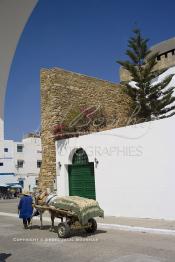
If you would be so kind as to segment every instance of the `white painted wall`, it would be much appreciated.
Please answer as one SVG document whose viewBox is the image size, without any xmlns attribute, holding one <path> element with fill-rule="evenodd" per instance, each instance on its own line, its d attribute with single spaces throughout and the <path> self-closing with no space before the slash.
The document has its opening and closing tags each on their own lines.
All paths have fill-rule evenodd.
<svg viewBox="0 0 175 262">
<path fill-rule="evenodd" d="M 37 160 L 42 160 L 41 143 L 41 138 L 29 137 L 24 139 L 20 142 L 15 142 L 11 140 L 8 140 L 0 141 L 0 160 L 3 164 L 3 166 L 0 166 L 0 173 L 14 173 L 16 174 L 18 179 L 22 178 L 24 181 L 24 189 L 28 190 L 31 189 L 31 192 L 34 186 L 36 186 L 35 182 L 37 177 L 38 177 L 40 170 L 41 169 L 37 167 Z M 24 160 L 24 163 L 23 168 L 17 168 L 17 161 L 19 160 Z M 23 145 L 23 152 L 17 152 L 17 145 Z M 4 152 L 4 148 L 8 148 L 8 152 L 6 153 Z"/>
<path fill-rule="evenodd" d="M 3 114 L 0 118 L 0 141 L 4 139 L 4 123 Z M 3 104 L 1 107 L 4 106 Z M 1 115 L 3 113 L 2 111 Z"/>
<path fill-rule="evenodd" d="M 15 161 L 15 166 L 17 167 L 17 160 L 24 160 L 24 164 L 22 168 L 16 168 L 16 173 L 18 177 L 24 179 L 24 189 L 32 191 L 33 189 L 36 185 L 35 181 L 39 174 L 40 170 L 41 169 L 37 167 L 37 160 L 42 160 L 41 145 L 41 139 L 39 138 L 30 137 L 23 139 L 21 143 L 20 142 L 16 142 L 14 143 Z M 17 145 L 23 145 L 23 152 L 17 152 Z"/>
<path fill-rule="evenodd" d="M 69 139 L 63 140 L 56 142 L 57 181 L 57 185 L 58 195 L 69 195 L 68 184 L 68 178 L 67 165 L 71 164 L 72 154 L 76 148 L 82 147 L 88 155 L 90 162 L 94 162 L 95 157 L 99 163 L 95 169 L 96 197 L 104 211 L 106 215 L 131 217 L 175 219 L 175 209 L 172 204 L 175 198 L 175 175 L 174 171 L 175 149 L 175 141 L 174 137 L 175 123 L 175 117 L 165 119 L 137 125 L 125 127 Z M 58 164 L 59 160 L 61 164 L 61 169 Z"/>
<path fill-rule="evenodd" d="M 32 174 L 28 173 L 27 175 L 23 175 L 24 180 L 25 178 L 24 183 L 24 190 L 30 191 L 30 192 L 34 190 L 32 189 L 36 187 L 36 178 L 38 178 L 38 175 L 36 174 Z"/>
<path fill-rule="evenodd" d="M 38 168 L 37 167 L 37 160 L 42 160 L 41 147 L 41 140 L 40 138 L 36 138 L 30 137 L 22 140 L 22 142 L 14 142 L 14 144 L 15 160 L 17 165 L 17 160 L 24 160 L 24 164 L 23 168 L 19 168 L 18 170 L 18 174 L 26 174 L 28 173 L 39 174 L 40 169 Z M 19 145 L 23 145 L 23 152 L 17 152 L 17 147 L 18 143 Z"/>
<path fill-rule="evenodd" d="M 11 140 L 3 140 L 5 141 L 0 141 L 0 163 L 3 163 L 3 166 L 0 166 L 0 173 L 15 173 L 15 169 L 14 152 L 14 142 Z M 4 148 L 8 148 L 8 152 L 4 152 Z"/>
</svg>

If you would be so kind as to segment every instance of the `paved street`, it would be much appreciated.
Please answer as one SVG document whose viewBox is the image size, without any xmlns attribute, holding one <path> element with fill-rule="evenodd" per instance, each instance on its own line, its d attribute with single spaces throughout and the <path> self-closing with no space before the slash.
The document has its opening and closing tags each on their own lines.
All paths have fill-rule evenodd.
<svg viewBox="0 0 175 262">
<path fill-rule="evenodd" d="M 1 261 L 7 257 L 7 262 L 16 261 L 20 262 L 25 261 L 29 262 L 38 261 L 49 261 L 72 262 L 78 261 L 85 262 L 89 261 L 94 262 L 156 262 L 175 262 L 175 236 L 161 235 L 154 235 L 146 233 L 127 232 L 115 230 L 101 230 L 99 229 L 95 235 L 88 235 L 82 232 L 77 233 L 73 232 L 71 237 L 65 240 L 60 240 L 57 236 L 56 230 L 53 232 L 49 232 L 49 227 L 48 222 L 45 222 L 45 226 L 43 230 L 39 230 L 39 221 L 33 221 L 33 230 L 23 230 L 21 220 L 14 217 L 0 216 L 0 245 Z M 0 211 L 12 213 L 16 210 L 16 200 L 7 200 L 7 202 L 3 201 L 0 201 Z"/>
<path fill-rule="evenodd" d="M 6 199 L 4 200 L 0 199 L 0 211 L 2 212 L 17 213 L 17 208 L 19 200 L 20 199 Z"/>
</svg>

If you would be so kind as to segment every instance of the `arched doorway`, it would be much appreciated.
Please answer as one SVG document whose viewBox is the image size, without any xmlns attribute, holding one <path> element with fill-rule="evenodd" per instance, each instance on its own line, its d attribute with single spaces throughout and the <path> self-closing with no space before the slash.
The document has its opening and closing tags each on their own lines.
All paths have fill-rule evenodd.
<svg viewBox="0 0 175 262">
<path fill-rule="evenodd" d="M 88 157 L 85 151 L 81 148 L 80 148 L 78 149 L 77 149 L 73 156 L 72 161 L 72 165 L 68 165 L 69 181 L 69 195 L 74 195 L 92 199 L 96 199 L 95 186 L 94 168 L 94 164 L 93 162 L 89 162 Z"/>
</svg>

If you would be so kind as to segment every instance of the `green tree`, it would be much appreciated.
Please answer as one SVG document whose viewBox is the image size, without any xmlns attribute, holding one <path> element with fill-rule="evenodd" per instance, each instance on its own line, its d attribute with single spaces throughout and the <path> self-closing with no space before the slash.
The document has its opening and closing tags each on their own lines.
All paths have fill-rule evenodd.
<svg viewBox="0 0 175 262">
<path fill-rule="evenodd" d="M 138 117 L 143 119 L 147 121 L 169 117 L 175 114 L 175 103 L 174 105 L 175 98 L 173 95 L 174 87 L 167 87 L 171 80 L 173 75 L 168 76 L 161 82 L 157 84 L 153 84 L 157 72 L 154 71 L 154 68 L 157 63 L 157 59 L 158 53 L 154 53 L 149 50 L 147 45 L 148 39 L 143 39 L 139 29 L 135 29 L 137 30 L 133 30 L 134 36 L 128 40 L 128 49 L 126 50 L 126 54 L 130 60 L 124 61 L 117 61 L 120 65 L 130 73 L 131 80 L 135 82 L 134 85 L 129 81 L 121 84 L 124 86 L 126 91 L 135 103 L 137 110 Z"/>
</svg>

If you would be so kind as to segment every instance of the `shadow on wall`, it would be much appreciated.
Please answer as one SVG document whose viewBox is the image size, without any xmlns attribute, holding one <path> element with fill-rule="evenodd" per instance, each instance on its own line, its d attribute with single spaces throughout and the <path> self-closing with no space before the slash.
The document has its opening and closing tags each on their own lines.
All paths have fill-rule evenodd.
<svg viewBox="0 0 175 262">
<path fill-rule="evenodd" d="M 10 252 L 9 254 L 5 253 L 0 253 L 0 262 L 5 262 L 7 258 L 11 256 Z"/>
</svg>

